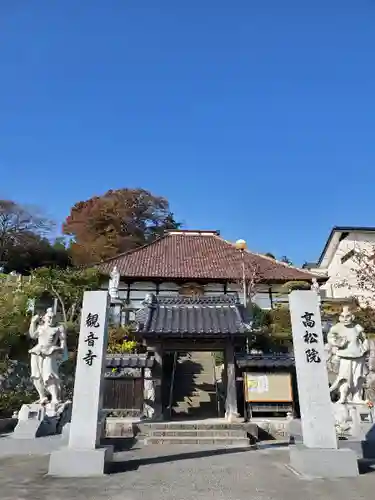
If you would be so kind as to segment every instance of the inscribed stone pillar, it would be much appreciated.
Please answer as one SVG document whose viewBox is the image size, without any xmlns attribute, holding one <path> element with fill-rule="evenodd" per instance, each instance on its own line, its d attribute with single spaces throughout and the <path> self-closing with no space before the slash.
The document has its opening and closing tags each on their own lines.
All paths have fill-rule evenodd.
<svg viewBox="0 0 375 500">
<path fill-rule="evenodd" d="M 337 439 L 335 429 L 335 423 L 329 389 L 328 373 L 326 368 L 324 346 L 320 313 L 317 293 L 313 291 L 293 291 L 289 298 L 297 379 L 300 409 L 302 422 L 303 442 L 308 448 L 337 448 Z"/>
<path fill-rule="evenodd" d="M 92 292 L 85 292 L 82 309 L 73 399 L 73 404 L 68 447 L 52 453 L 50 460 L 49 474 L 61 476 L 87 476 L 103 474 L 105 462 L 110 459 L 112 450 L 108 448 L 100 448 L 99 444 L 101 429 L 100 413 L 102 408 L 102 391 L 106 350 L 108 340 L 107 323 L 109 308 L 109 297 L 107 291 L 96 291 Z"/>
<path fill-rule="evenodd" d="M 239 414 L 238 415 L 237 398 L 235 364 L 234 347 L 231 341 L 226 342 L 225 355 L 225 360 L 227 379 L 226 403 L 225 406 L 226 411 L 225 416 L 228 421 L 238 418 Z"/>
<path fill-rule="evenodd" d="M 298 290 L 290 293 L 289 299 L 296 369 L 303 441 L 303 445 L 290 446 L 290 466 L 300 473 L 312 477 L 354 477 L 358 475 L 358 468 L 356 454 L 350 449 L 338 449 L 333 411 L 329 388 L 328 374 L 326 364 L 319 303 L 319 298 L 315 291 L 306 291 Z"/>
</svg>

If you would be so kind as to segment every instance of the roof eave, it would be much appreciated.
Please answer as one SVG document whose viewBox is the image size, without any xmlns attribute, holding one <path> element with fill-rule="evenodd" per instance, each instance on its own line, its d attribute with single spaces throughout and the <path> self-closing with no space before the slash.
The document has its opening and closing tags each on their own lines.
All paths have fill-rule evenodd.
<svg viewBox="0 0 375 500">
<path fill-rule="evenodd" d="M 209 277 L 176 276 L 149 276 L 127 275 L 121 275 L 121 278 L 131 281 L 154 281 L 158 282 L 165 281 L 186 281 L 199 283 L 200 282 L 207 282 L 232 283 L 236 282 L 241 278 L 232 276 L 224 277 L 219 277 L 215 278 Z M 291 281 L 310 281 L 314 278 L 316 278 L 318 282 L 325 282 L 328 278 L 324 276 L 309 273 L 303 276 L 284 278 L 268 279 L 270 278 L 259 279 L 258 284 L 282 284 Z M 99 273 L 104 277 L 108 277 L 108 274 L 104 273 Z"/>
<path fill-rule="evenodd" d="M 375 227 L 371 226 L 334 226 L 331 231 L 326 242 L 322 252 L 317 263 L 319 267 L 322 263 L 324 258 L 332 242 L 333 237 L 335 233 L 354 232 L 375 232 Z"/>
</svg>

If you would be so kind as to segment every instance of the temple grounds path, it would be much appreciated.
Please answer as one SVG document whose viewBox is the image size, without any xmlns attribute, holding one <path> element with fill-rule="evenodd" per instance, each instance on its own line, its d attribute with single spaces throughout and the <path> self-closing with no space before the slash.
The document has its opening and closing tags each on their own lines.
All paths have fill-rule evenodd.
<svg viewBox="0 0 375 500">
<path fill-rule="evenodd" d="M 375 481 L 375 469 L 369 464 L 361 464 L 362 475 L 356 479 L 331 480 L 299 478 L 284 465 L 288 462 L 288 451 L 282 448 L 257 450 L 231 449 L 222 450 L 218 449 L 176 445 L 168 446 L 157 445 L 134 449 L 116 454 L 112 474 L 100 478 L 70 479 L 54 478 L 46 476 L 48 465 L 48 456 L 21 456 L 0 459 L 0 500 L 79 500 L 83 499 L 98 500 L 188 500 L 212 499 L 239 500 L 318 500 L 322 499 L 341 500 L 369 500 L 374 498 Z"/>
</svg>

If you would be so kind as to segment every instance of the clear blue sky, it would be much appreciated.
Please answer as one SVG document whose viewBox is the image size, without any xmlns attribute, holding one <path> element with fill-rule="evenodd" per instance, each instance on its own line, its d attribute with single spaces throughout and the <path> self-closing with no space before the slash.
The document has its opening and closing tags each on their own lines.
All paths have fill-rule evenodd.
<svg viewBox="0 0 375 500">
<path fill-rule="evenodd" d="M 14 0 L 0 2 L 0 196 L 41 206 L 60 223 L 75 202 L 105 192 L 108 188 L 141 187 L 167 197 L 175 214 L 188 228 L 219 229 L 227 239 L 245 238 L 251 249 L 288 256 L 297 263 L 317 258 L 332 225 L 375 225 L 373 210 L 375 190 L 375 0 L 89 0 L 39 1 Z"/>
</svg>

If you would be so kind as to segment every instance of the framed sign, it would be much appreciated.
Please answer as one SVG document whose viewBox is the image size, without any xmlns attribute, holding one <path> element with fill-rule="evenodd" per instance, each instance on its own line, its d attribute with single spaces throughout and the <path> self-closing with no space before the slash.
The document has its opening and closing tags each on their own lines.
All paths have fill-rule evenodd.
<svg viewBox="0 0 375 500">
<path fill-rule="evenodd" d="M 246 372 L 244 375 L 244 389 L 246 402 L 293 402 L 292 381 L 290 373 L 254 373 Z"/>
<path fill-rule="evenodd" d="M 195 283 L 187 283 L 183 285 L 182 285 L 179 291 L 179 294 L 185 296 L 200 296 L 204 295 L 204 290 L 203 286 L 200 285 Z"/>
</svg>

